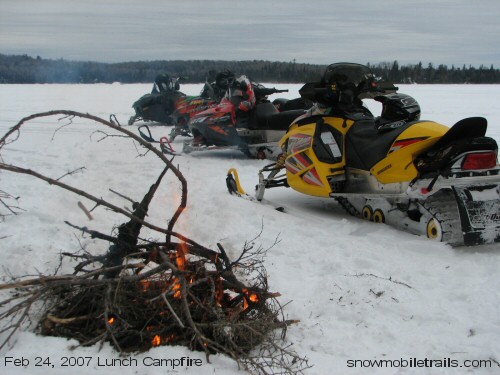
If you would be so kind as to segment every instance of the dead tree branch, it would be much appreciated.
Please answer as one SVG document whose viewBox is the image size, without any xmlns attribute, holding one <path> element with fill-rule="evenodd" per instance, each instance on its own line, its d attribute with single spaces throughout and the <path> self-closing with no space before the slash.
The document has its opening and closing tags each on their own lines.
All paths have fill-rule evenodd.
<svg viewBox="0 0 500 375">
<path fill-rule="evenodd" d="M 77 117 L 89 119 L 122 133 L 128 136 L 153 153 L 165 163 L 181 183 L 182 194 L 181 201 L 177 209 L 171 219 L 168 226 L 167 231 L 160 231 L 167 235 L 167 242 L 170 241 L 171 236 L 175 236 L 173 229 L 182 212 L 186 208 L 187 202 L 187 183 L 184 177 L 180 172 L 163 153 L 134 133 L 120 126 L 93 115 L 67 110 L 56 110 L 34 114 L 26 117 L 22 119 L 3 136 L 0 140 L 0 152 L 7 142 L 11 142 L 12 140 L 8 141 L 9 137 L 14 134 L 18 136 L 23 125 L 31 120 L 42 117 L 60 116 L 61 115 L 69 117 Z M 34 171 L 6 164 L 2 162 L 0 165 L 0 169 L 8 170 L 14 172 L 28 174 L 41 179 L 49 183 L 62 187 L 64 185 L 58 185 L 56 180 L 48 178 Z M 66 184 L 65 188 L 77 194 L 78 189 L 70 188 Z M 124 210 L 119 209 L 117 212 L 121 213 L 131 218 L 129 214 Z M 93 196 L 91 200 L 97 203 L 105 203 Z M 157 230 L 154 227 L 150 229 Z M 141 223 L 146 226 L 148 224 Z"/>
</svg>

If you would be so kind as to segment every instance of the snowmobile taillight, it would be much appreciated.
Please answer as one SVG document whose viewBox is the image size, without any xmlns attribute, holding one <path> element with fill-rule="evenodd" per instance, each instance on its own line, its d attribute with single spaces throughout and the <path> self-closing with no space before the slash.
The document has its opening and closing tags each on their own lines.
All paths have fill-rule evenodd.
<svg viewBox="0 0 500 375">
<path fill-rule="evenodd" d="M 462 165 L 462 170 L 476 170 L 494 168 L 497 164 L 497 153 L 493 151 L 488 152 L 474 153 L 467 154 L 465 158 Z"/>
</svg>

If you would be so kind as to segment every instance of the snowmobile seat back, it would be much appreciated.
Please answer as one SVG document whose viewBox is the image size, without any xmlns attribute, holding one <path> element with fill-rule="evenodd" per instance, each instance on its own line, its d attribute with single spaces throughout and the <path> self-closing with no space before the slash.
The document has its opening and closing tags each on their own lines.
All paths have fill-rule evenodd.
<svg viewBox="0 0 500 375">
<path fill-rule="evenodd" d="M 306 110 L 302 109 L 298 109 L 292 110 L 282 112 L 278 112 L 270 116 L 267 120 L 267 124 L 266 128 L 270 130 L 282 130 L 286 131 L 294 121 L 296 119 L 306 113 Z"/>
<path fill-rule="evenodd" d="M 267 127 L 267 119 L 278 112 L 277 108 L 271 103 L 259 103 L 256 107 L 254 112 L 252 121 L 250 121 L 250 129 L 259 129 Z"/>
<path fill-rule="evenodd" d="M 280 130 L 287 130 L 291 123 L 298 117 L 304 114 L 306 111 L 301 109 L 281 112 L 278 111 L 274 104 L 270 103 L 261 103 L 256 106 L 255 111 L 250 122 L 249 127 L 251 129 Z"/>
<path fill-rule="evenodd" d="M 296 98 L 289 100 L 284 105 L 280 107 L 280 111 L 286 111 L 290 110 L 303 109 L 305 110 L 311 108 L 313 104 L 313 102 L 303 98 L 299 97 L 300 98 Z"/>
<path fill-rule="evenodd" d="M 448 130 L 435 145 L 417 158 L 415 163 L 419 172 L 423 172 L 446 171 L 450 166 L 452 160 L 464 152 L 489 150 L 494 151 L 498 150 L 497 142 L 493 138 L 485 137 L 487 125 L 487 120 L 481 117 L 474 117 L 461 120 Z"/>
<path fill-rule="evenodd" d="M 356 169 L 369 170 L 376 164 L 386 156 L 392 144 L 399 135 L 415 122 L 409 122 L 404 125 L 381 134 L 376 128 L 374 120 L 369 120 L 359 120 L 350 129 L 346 136 L 346 161 L 348 166 Z"/>
<path fill-rule="evenodd" d="M 454 125 L 445 134 L 433 147 L 432 149 L 435 150 L 439 149 L 444 146 L 455 141 L 463 139 L 470 138 L 484 137 L 486 133 L 487 127 L 487 120 L 482 117 L 469 117 L 471 118 L 466 118 L 459 121 Z"/>
</svg>

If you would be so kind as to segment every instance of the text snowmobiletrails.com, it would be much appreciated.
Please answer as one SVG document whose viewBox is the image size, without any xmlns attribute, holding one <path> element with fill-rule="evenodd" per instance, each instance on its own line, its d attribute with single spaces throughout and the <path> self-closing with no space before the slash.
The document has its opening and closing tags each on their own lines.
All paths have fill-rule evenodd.
<svg viewBox="0 0 500 375">
<path fill-rule="evenodd" d="M 420 359 L 412 357 L 408 359 L 394 359 L 364 360 L 359 359 L 353 360 L 347 360 L 347 367 L 352 368 L 493 368 L 498 367 L 500 370 L 500 363 L 492 359 L 457 360 L 449 358 L 435 359 L 427 359 L 429 358 Z"/>
<path fill-rule="evenodd" d="M 184 356 L 177 358 L 160 358 L 148 356 L 139 359 L 133 357 L 113 358 L 109 358 L 98 356 L 65 356 L 57 357 L 43 356 L 30 358 L 26 356 L 17 357 L 11 356 L 6 356 L 2 359 L 1 366 L 6 368 L 23 367 L 39 367 L 44 368 L 67 367 L 160 367 L 172 369 L 195 367 L 203 366 L 203 360 L 198 358 L 192 358 Z"/>
</svg>

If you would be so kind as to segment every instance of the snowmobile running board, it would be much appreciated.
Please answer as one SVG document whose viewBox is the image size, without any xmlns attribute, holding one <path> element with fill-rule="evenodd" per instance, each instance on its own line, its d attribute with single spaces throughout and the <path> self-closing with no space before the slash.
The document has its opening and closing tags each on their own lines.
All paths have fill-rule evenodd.
<svg viewBox="0 0 500 375">
<path fill-rule="evenodd" d="M 244 153 L 248 156 L 254 157 L 260 159 L 269 158 L 269 156 L 266 152 L 266 150 L 270 152 L 270 154 L 275 154 L 272 149 L 279 147 L 277 142 L 254 144 L 250 144 L 242 146 L 236 145 L 219 146 L 211 145 L 210 146 L 204 145 L 195 146 L 191 145 L 191 140 L 184 141 L 182 152 L 187 154 L 193 152 L 197 152 L 215 150 L 236 150 L 240 151 Z M 262 151 L 262 155 L 258 154 Z"/>
<path fill-rule="evenodd" d="M 242 149 L 238 146 L 208 146 L 204 145 L 194 146 L 190 144 L 190 141 L 185 141 L 183 145 L 183 147 L 182 151 L 187 154 L 193 152 L 203 151 L 216 150 L 240 150 Z"/>
</svg>

